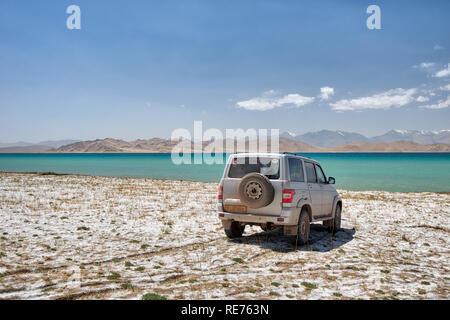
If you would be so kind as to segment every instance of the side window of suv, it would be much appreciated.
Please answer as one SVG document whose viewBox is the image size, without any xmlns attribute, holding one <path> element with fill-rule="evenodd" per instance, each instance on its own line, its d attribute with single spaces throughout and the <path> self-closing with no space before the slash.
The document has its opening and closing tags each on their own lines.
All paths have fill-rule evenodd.
<svg viewBox="0 0 450 320">
<path fill-rule="evenodd" d="M 305 162 L 305 166 L 307 178 L 307 182 L 310 183 L 316 183 L 317 181 L 316 173 L 314 168 L 314 164 L 309 162 Z"/>
<path fill-rule="evenodd" d="M 290 180 L 292 181 L 301 182 L 305 182 L 304 177 L 302 161 L 300 159 L 290 158 L 288 160 L 289 164 Z"/>
<path fill-rule="evenodd" d="M 323 171 L 320 166 L 316 165 L 315 166 L 316 170 L 318 179 L 318 182 L 323 184 L 326 183 L 326 179 L 324 174 Z"/>
</svg>

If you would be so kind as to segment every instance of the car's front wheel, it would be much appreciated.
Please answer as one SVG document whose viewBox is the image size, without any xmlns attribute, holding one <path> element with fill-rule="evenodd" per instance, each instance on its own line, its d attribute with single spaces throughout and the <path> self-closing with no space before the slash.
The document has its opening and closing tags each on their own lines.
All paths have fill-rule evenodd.
<svg viewBox="0 0 450 320">
<path fill-rule="evenodd" d="M 225 233 L 228 238 L 234 238 L 241 237 L 245 229 L 245 225 L 241 225 L 239 222 L 233 221 L 231 224 L 230 229 L 224 229 Z"/>
</svg>

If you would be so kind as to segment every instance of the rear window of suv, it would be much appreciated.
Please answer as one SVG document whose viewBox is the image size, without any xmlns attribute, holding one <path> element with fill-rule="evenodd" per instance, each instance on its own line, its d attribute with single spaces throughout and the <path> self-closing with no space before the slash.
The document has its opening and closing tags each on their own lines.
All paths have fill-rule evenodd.
<svg viewBox="0 0 450 320">
<path fill-rule="evenodd" d="M 280 176 L 280 162 L 279 158 L 274 158 L 262 157 L 254 158 L 247 157 L 243 158 L 233 158 L 228 174 L 228 178 L 241 178 L 250 173 L 259 173 L 265 175 L 269 179 L 277 180 Z"/>
</svg>

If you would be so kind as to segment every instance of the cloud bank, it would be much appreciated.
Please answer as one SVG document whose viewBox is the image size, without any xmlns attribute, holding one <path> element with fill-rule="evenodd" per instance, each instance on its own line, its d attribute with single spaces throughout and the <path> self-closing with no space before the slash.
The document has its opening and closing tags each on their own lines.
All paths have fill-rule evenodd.
<svg viewBox="0 0 450 320">
<path fill-rule="evenodd" d="M 272 97 L 276 91 L 270 90 L 261 97 L 256 97 L 248 100 L 237 102 L 237 107 L 252 111 L 265 111 L 273 109 L 278 107 L 282 107 L 288 105 L 292 105 L 296 107 L 300 107 L 310 103 L 316 99 L 313 97 L 309 97 L 303 96 L 299 94 L 289 94 L 282 97 Z"/>
<path fill-rule="evenodd" d="M 349 111 L 369 109 L 389 109 L 393 107 L 402 107 L 414 101 L 415 100 L 413 96 L 417 91 L 417 88 L 407 89 L 398 88 L 390 90 L 377 94 L 371 96 L 352 99 L 346 99 L 340 100 L 335 103 L 329 103 L 333 110 L 338 111 Z"/>
</svg>

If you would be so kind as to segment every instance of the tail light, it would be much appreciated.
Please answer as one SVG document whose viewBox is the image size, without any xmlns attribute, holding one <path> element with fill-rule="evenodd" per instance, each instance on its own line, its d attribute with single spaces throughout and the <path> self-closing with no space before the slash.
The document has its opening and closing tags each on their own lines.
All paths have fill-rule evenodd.
<svg viewBox="0 0 450 320">
<path fill-rule="evenodd" d="M 282 192 L 282 202 L 285 203 L 292 203 L 293 198 L 295 194 L 295 190 L 291 189 L 284 189 Z"/>
<path fill-rule="evenodd" d="M 218 198 L 219 200 L 223 199 L 223 186 L 221 185 L 219 185 L 218 192 Z"/>
</svg>

